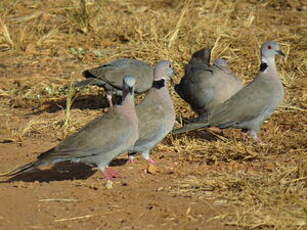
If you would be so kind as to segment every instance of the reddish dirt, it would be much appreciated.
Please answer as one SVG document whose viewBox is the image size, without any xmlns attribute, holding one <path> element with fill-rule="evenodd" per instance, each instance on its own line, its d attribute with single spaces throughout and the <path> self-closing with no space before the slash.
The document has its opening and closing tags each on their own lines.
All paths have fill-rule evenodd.
<svg viewBox="0 0 307 230">
<path fill-rule="evenodd" d="M 65 165 L 65 169 L 69 169 L 69 172 L 57 172 L 61 170 L 50 169 L 41 172 L 37 172 L 8 181 L 1 182 L 0 198 L 1 202 L 0 211 L 0 229 L 20 230 L 24 229 L 135 229 L 205 229 L 230 229 L 215 221 L 207 221 L 214 216 L 218 215 L 218 211 L 211 201 L 201 200 L 191 197 L 174 196 L 165 190 L 173 180 L 188 174 L 202 173 L 202 166 L 189 164 L 183 165 L 178 161 L 178 156 L 174 153 L 166 153 L 155 151 L 154 158 L 158 160 L 158 167 L 161 171 L 150 175 L 146 170 L 148 167 L 146 162 L 139 158 L 132 164 L 126 164 L 126 157 L 116 160 L 114 168 L 127 178 L 113 180 L 112 188 L 108 188 L 100 172 L 96 172 L 82 165 Z M 56 144 L 36 139 L 27 139 L 21 146 L 17 143 L 0 144 L 1 154 L 1 170 L 7 169 L 13 166 L 28 162 L 33 159 L 38 152 L 47 149 Z M 61 199 L 59 200 L 48 200 L 46 199 Z M 64 167 L 56 166 L 63 169 Z"/>
<path fill-rule="evenodd" d="M 278 67 L 282 73 L 287 96 L 285 101 L 289 107 L 274 114 L 261 130 L 260 134 L 268 144 L 260 148 L 251 142 L 243 143 L 242 135 L 235 131 L 225 131 L 232 144 L 195 140 L 200 136 L 204 137 L 202 132 L 191 134 L 187 137 L 176 138 L 170 137 L 154 149 L 152 155 L 157 162 L 160 172 L 148 173 L 146 162 L 138 157 L 135 164 L 126 164 L 127 155 L 124 155 L 111 166 L 127 178 L 115 179 L 111 186 L 102 178 L 102 174 L 82 165 L 60 165 L 55 169 L 49 169 L 9 180 L 0 177 L 0 230 L 53 230 L 156 229 L 212 230 L 251 229 L 266 229 L 304 229 L 301 219 L 306 219 L 306 208 L 299 208 L 306 200 L 305 193 L 292 202 L 290 198 L 307 187 L 302 181 L 307 175 L 305 164 L 306 154 L 306 60 L 306 37 L 303 33 L 306 26 L 306 13 L 301 0 L 277 1 L 122 1 L 79 1 L 87 3 L 88 13 L 78 6 L 78 1 L 36 1 L 26 0 L 22 1 L 0 0 L 0 173 L 33 160 L 36 156 L 54 146 L 65 136 L 63 125 L 66 95 L 60 88 L 82 77 L 81 71 L 121 57 L 134 57 L 152 64 L 158 60 L 167 58 L 174 62 L 177 73 L 174 79 L 178 82 L 184 73 L 183 67 L 193 52 L 200 48 L 214 46 L 214 57 L 225 57 L 229 59 L 232 68 L 245 83 L 253 79 L 258 68 L 258 62 L 255 55 L 261 42 L 271 38 L 280 42 L 288 58 L 279 61 Z M 194 175 L 202 179 L 212 171 L 238 167 L 261 173 L 265 186 L 275 167 L 274 184 L 288 183 L 289 187 L 282 187 L 261 195 L 269 200 L 255 199 L 254 205 L 246 206 L 244 202 L 236 203 L 234 208 L 223 206 L 217 202 L 193 195 L 171 193 L 169 188 Z M 73 102 L 70 131 L 81 127 L 102 112 L 101 92 L 90 89 Z M 187 105 L 172 91 L 178 114 L 187 117 L 192 115 Z M 245 221 L 237 221 L 237 226 L 226 226 L 222 220 L 214 217 L 224 215 L 225 211 L 232 213 L 236 218 Z M 281 200 L 288 201 L 277 210 L 289 213 L 284 218 L 276 218 L 275 212 L 270 216 L 271 207 L 277 205 Z M 257 222 L 250 221 L 258 212 L 244 214 L 245 209 L 265 213 Z M 281 228 L 281 220 L 288 223 L 297 216 L 302 218 L 292 226 Z M 251 194 L 245 199 L 254 198 L 254 187 L 250 187 Z M 217 163 L 206 167 L 205 160 Z M 202 155 L 198 161 L 189 158 L 197 158 L 197 154 Z M 216 189 L 216 197 L 221 196 L 220 191 Z M 85 53 L 75 51 L 81 47 Z M 90 23 L 84 28 L 84 24 L 88 19 Z M 94 51 L 101 52 L 97 56 Z M 232 193 L 237 198 L 238 193 Z"/>
</svg>

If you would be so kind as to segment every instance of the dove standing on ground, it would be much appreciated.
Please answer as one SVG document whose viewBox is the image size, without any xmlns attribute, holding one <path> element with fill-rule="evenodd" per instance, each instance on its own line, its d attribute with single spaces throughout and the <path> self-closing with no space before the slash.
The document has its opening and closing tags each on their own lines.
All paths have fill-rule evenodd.
<svg viewBox="0 0 307 230">
<path fill-rule="evenodd" d="M 206 118 L 209 112 L 216 106 L 224 102 L 242 88 L 242 82 L 232 73 L 227 64 L 226 60 L 220 59 L 215 60 L 214 64 L 210 66 L 210 59 L 211 49 L 201 49 L 193 54 L 189 63 L 185 67 L 185 74 L 178 85 L 175 86 L 175 90 L 186 102 L 190 104 L 191 108 L 203 118 Z"/>
<path fill-rule="evenodd" d="M 84 71 L 83 75 L 86 79 L 75 84 L 75 87 L 82 87 L 86 85 L 96 85 L 104 88 L 107 92 L 107 98 L 109 102 L 110 106 L 112 106 L 112 94 L 121 95 L 123 77 L 127 75 L 135 77 L 136 80 L 135 93 L 142 93 L 150 89 L 153 79 L 153 68 L 149 65 L 141 61 L 134 59 L 122 58 L 89 70 Z"/>
<path fill-rule="evenodd" d="M 57 146 L 39 155 L 36 161 L 27 164 L 12 170 L 0 176 L 15 176 L 32 170 L 38 167 L 65 161 L 78 162 L 84 163 L 96 167 L 103 172 L 105 179 L 111 179 L 119 174 L 107 167 L 111 161 L 120 154 L 129 150 L 138 138 L 138 121 L 135 109 L 134 98 L 134 91 L 135 79 L 130 76 L 126 76 L 123 81 L 123 98 L 121 104 L 112 108 L 105 114 L 90 122 L 78 132 L 68 137 Z"/>
<path fill-rule="evenodd" d="M 158 144 L 173 128 L 175 121 L 175 111 L 172 100 L 170 96 L 169 91 L 167 87 L 167 82 L 172 77 L 173 73 L 172 64 L 168 61 L 159 61 L 156 65 L 154 69 L 154 80 L 151 88 L 146 95 L 144 99 L 140 104 L 136 106 L 136 110 L 139 121 L 139 133 L 140 137 L 136 142 L 134 146 L 130 151 L 129 158 L 131 162 L 133 159 L 133 154 L 136 152 L 140 152 L 143 158 L 147 160 L 151 163 L 155 163 L 150 157 L 150 150 Z"/>
<path fill-rule="evenodd" d="M 221 104 L 216 107 L 209 113 L 208 120 L 202 123 L 200 121 L 196 123 L 191 123 L 181 128 L 174 131 L 175 134 L 186 132 L 199 128 L 209 127 L 230 128 L 237 128 L 247 132 L 255 141 L 260 141 L 257 134 L 264 120 L 269 117 L 280 104 L 282 102 L 284 95 L 284 91 L 277 69 L 275 62 L 275 55 L 284 55 L 280 49 L 279 44 L 273 41 L 268 41 L 261 45 L 261 63 L 259 72 L 254 80 L 243 88 L 222 104 Z"/>
</svg>

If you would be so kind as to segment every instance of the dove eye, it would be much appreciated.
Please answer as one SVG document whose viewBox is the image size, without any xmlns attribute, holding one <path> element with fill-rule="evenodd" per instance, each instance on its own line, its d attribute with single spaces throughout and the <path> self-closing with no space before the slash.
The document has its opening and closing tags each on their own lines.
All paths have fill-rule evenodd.
<svg viewBox="0 0 307 230">
<path fill-rule="evenodd" d="M 272 45 L 271 47 L 269 44 L 268 49 L 272 49 Z"/>
</svg>

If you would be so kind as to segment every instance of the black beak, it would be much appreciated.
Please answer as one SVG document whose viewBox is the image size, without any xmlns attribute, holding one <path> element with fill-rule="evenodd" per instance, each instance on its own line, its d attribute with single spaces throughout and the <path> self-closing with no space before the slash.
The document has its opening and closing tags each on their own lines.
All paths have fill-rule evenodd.
<svg viewBox="0 0 307 230">
<path fill-rule="evenodd" d="M 131 95 L 133 92 L 133 87 L 129 87 L 128 85 L 128 90 Z"/>
<path fill-rule="evenodd" d="M 281 50 L 277 50 L 277 54 L 282 56 L 286 56 L 285 55 Z"/>
</svg>

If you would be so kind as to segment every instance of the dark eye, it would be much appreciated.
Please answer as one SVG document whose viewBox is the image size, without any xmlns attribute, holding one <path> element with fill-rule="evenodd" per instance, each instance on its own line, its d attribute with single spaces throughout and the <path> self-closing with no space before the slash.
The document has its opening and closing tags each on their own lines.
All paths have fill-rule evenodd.
<svg viewBox="0 0 307 230">
<path fill-rule="evenodd" d="M 169 68 L 172 68 L 172 66 L 173 65 L 169 64 Z"/>
<path fill-rule="evenodd" d="M 269 44 L 268 49 L 272 49 L 272 48 Z"/>
</svg>

